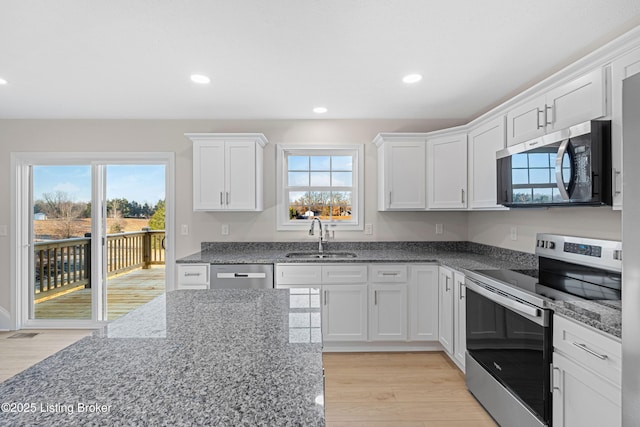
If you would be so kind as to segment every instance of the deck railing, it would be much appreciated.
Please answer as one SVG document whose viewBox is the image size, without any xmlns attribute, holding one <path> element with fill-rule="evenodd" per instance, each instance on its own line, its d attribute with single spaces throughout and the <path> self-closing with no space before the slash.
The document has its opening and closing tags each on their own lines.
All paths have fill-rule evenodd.
<svg viewBox="0 0 640 427">
<path fill-rule="evenodd" d="M 52 296 L 79 287 L 91 288 L 91 238 L 89 234 L 86 238 L 74 238 L 35 243 L 35 299 L 39 299 Z M 165 234 L 164 230 L 152 230 L 145 228 L 139 232 L 127 232 L 107 235 L 106 244 L 107 278 L 122 273 L 139 268 L 148 268 L 152 265 L 161 265 L 165 263 L 165 252 L 164 248 Z"/>
</svg>

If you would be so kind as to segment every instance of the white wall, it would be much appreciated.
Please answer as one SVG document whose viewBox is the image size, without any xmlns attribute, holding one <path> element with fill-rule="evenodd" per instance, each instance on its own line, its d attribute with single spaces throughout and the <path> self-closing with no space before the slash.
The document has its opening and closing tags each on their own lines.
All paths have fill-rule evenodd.
<svg viewBox="0 0 640 427">
<path fill-rule="evenodd" d="M 365 221 L 373 224 L 374 235 L 366 236 L 361 232 L 336 232 L 336 239 L 347 241 L 378 240 L 466 240 L 467 214 L 463 212 L 453 213 L 403 213 L 389 214 L 376 212 L 376 150 L 371 141 L 378 132 L 412 132 L 436 130 L 462 124 L 459 120 L 314 120 L 257 121 L 172 120 L 0 120 L 0 216 L 0 225 L 10 225 L 10 153 L 27 151 L 88 152 L 124 152 L 167 151 L 176 153 L 176 223 L 189 225 L 190 234 L 186 236 L 176 235 L 176 256 L 181 257 L 200 250 L 200 241 L 306 241 L 310 238 L 306 232 L 275 232 L 275 143 L 330 143 L 361 144 L 365 145 Z M 192 142 L 183 135 L 191 132 L 263 132 L 270 141 L 265 150 L 265 211 L 260 213 L 193 213 L 192 208 Z M 10 308 L 10 236 L 0 236 L 0 308 Z M 221 236 L 220 229 L 223 222 L 230 225 L 230 236 Z M 444 234 L 435 236 L 435 222 L 444 224 Z"/>
<path fill-rule="evenodd" d="M 468 240 L 473 242 L 486 244 L 525 252 L 534 253 L 535 249 L 535 235 L 540 232 L 615 240 L 621 240 L 621 211 L 614 211 L 608 207 L 562 207 L 546 209 L 514 209 L 507 211 L 481 212 L 470 212 L 468 218 Z M 511 240 L 511 227 L 516 227 L 517 240 Z"/>
<path fill-rule="evenodd" d="M 176 256 L 181 257 L 199 251 L 201 241 L 309 241 L 307 232 L 276 232 L 275 227 L 275 143 L 330 143 L 361 144 L 365 145 L 365 222 L 373 224 L 374 235 L 366 235 L 362 232 L 336 232 L 336 239 L 344 241 L 393 241 L 468 240 L 533 253 L 536 232 L 553 232 L 616 239 L 620 238 L 620 213 L 604 208 L 575 208 L 497 212 L 377 212 L 376 207 L 376 150 L 371 141 L 378 132 L 415 132 L 436 130 L 462 124 L 451 120 L 298 120 L 274 121 L 147 120 L 0 120 L 0 225 L 10 225 L 10 153 L 26 151 L 92 152 L 167 151 L 176 153 L 176 225 L 187 224 L 191 233 L 187 236 L 176 235 Z M 183 135 L 191 132 L 263 132 L 271 143 L 265 148 L 265 211 L 260 213 L 193 213 L 192 208 L 192 142 Z M 10 241 L 8 236 L 0 236 L 0 308 L 10 308 Z M 519 240 L 511 241 L 509 235 L 511 226 L 517 226 Z M 221 236 L 221 224 L 230 224 L 230 236 Z M 444 234 L 435 235 L 435 223 L 444 224 Z"/>
</svg>

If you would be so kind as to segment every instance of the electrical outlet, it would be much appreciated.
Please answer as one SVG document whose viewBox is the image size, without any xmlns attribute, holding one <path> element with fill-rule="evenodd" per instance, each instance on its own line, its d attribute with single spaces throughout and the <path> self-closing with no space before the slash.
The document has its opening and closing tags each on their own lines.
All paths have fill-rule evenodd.
<svg viewBox="0 0 640 427">
<path fill-rule="evenodd" d="M 229 224 L 222 224 L 221 229 L 221 234 L 224 235 L 229 235 Z"/>
<path fill-rule="evenodd" d="M 443 234 L 443 224 L 436 224 L 435 229 L 435 233 L 438 234 Z"/>
<path fill-rule="evenodd" d="M 373 233 L 373 228 L 372 224 L 366 224 L 365 223 L 364 234 L 368 235 L 372 235 Z"/>
<path fill-rule="evenodd" d="M 182 224 L 181 227 L 181 235 L 188 235 L 189 233 L 189 226 L 186 224 Z"/>
<path fill-rule="evenodd" d="M 518 237 L 517 234 L 517 227 L 511 227 L 510 232 L 510 236 L 511 240 L 516 241 Z"/>
</svg>

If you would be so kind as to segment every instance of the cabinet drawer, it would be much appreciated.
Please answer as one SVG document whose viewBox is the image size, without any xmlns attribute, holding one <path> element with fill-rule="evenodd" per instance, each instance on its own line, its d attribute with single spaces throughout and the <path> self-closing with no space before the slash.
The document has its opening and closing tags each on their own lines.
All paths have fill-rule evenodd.
<svg viewBox="0 0 640 427">
<path fill-rule="evenodd" d="M 209 264 L 193 264 L 191 265 L 178 265 L 178 282 L 179 288 L 206 289 L 209 283 Z"/>
<path fill-rule="evenodd" d="M 379 265 L 370 265 L 371 272 L 370 276 L 372 282 L 379 283 L 402 283 L 407 282 L 407 265 L 396 265 L 390 264 L 388 265 L 383 264 Z"/>
<path fill-rule="evenodd" d="M 367 283 L 367 265 L 352 264 L 350 265 L 326 265 L 322 266 L 322 283 L 332 284 L 337 283 Z"/>
<path fill-rule="evenodd" d="M 319 284 L 322 282 L 321 265 L 288 265 L 276 264 L 276 273 L 275 282 L 276 286 L 282 284 L 298 284 L 302 285 L 313 284 Z"/>
<path fill-rule="evenodd" d="M 611 381 L 617 385 L 621 385 L 621 343 L 603 334 L 560 316 L 554 316 L 553 339 L 555 351 L 563 353 L 575 362 L 579 363 Z"/>
</svg>

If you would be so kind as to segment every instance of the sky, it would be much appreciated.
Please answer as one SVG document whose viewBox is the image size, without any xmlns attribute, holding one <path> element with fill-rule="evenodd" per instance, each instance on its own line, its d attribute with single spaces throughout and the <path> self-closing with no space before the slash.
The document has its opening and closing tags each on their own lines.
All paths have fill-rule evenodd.
<svg viewBox="0 0 640 427">
<path fill-rule="evenodd" d="M 123 198 L 143 204 L 147 202 L 153 206 L 160 200 L 165 199 L 165 165 L 107 165 L 107 199 Z M 42 199 L 44 193 L 53 193 L 60 191 L 67 193 L 74 202 L 89 202 L 91 198 L 91 165 L 75 165 L 73 166 L 34 166 L 33 170 L 34 192 L 34 200 Z"/>
</svg>

